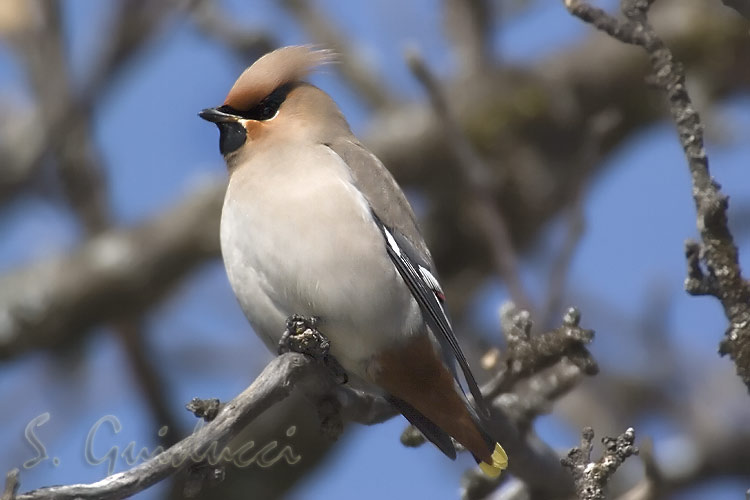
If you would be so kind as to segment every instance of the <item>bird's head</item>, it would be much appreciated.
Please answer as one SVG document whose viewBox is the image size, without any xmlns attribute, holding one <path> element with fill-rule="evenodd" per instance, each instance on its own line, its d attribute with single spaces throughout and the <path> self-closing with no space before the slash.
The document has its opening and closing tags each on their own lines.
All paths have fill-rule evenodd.
<svg viewBox="0 0 750 500">
<path fill-rule="evenodd" d="M 199 113 L 199 117 L 216 124 L 220 132 L 220 151 L 230 166 L 237 157 L 245 157 L 260 146 L 273 147 L 286 141 L 309 140 L 324 142 L 333 134 L 347 133 L 349 129 L 338 107 L 326 93 L 311 84 L 304 82 L 304 78 L 316 67 L 333 62 L 334 54 L 328 50 L 316 50 L 309 46 L 291 46 L 278 49 L 263 56 L 241 74 L 229 92 L 223 104 L 219 107 L 205 109 Z"/>
</svg>

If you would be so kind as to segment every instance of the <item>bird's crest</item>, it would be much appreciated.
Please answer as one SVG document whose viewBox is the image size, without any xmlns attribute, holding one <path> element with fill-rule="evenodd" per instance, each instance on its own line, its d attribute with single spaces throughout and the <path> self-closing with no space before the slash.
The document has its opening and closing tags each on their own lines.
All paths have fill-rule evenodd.
<svg viewBox="0 0 750 500">
<path fill-rule="evenodd" d="M 227 95 L 224 104 L 238 110 L 247 110 L 251 108 L 279 87 L 285 84 L 302 80 L 315 68 L 335 61 L 335 52 L 325 49 L 316 49 L 308 44 L 300 46 L 291 46 L 280 48 L 261 57 L 241 74 Z"/>
</svg>

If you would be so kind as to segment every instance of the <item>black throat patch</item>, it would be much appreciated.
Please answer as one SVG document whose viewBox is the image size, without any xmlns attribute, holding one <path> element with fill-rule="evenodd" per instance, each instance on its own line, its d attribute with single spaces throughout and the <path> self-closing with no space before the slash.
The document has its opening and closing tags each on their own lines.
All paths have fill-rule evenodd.
<svg viewBox="0 0 750 500">
<path fill-rule="evenodd" d="M 220 133 L 220 141 L 219 145 L 221 154 L 225 156 L 235 151 L 245 143 L 247 138 L 247 134 L 245 129 L 239 122 L 222 122 L 216 124 Z"/>
</svg>

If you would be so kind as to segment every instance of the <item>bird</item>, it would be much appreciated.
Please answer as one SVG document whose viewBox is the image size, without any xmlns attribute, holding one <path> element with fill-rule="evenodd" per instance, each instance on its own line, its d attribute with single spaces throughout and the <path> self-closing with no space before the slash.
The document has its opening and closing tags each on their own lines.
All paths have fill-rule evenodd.
<svg viewBox="0 0 750 500">
<path fill-rule="evenodd" d="M 221 106 L 201 110 L 199 116 L 219 127 L 219 147 L 230 176 L 221 215 L 220 236 L 222 254 L 229 282 L 252 328 L 272 351 L 277 349 L 286 320 L 294 315 L 316 318 L 318 329 L 330 340 L 330 353 L 345 371 L 352 386 L 383 396 L 450 459 L 457 458 L 453 438 L 472 454 L 486 476 L 497 477 L 509 465 L 505 450 L 486 432 L 488 410 L 445 310 L 445 295 L 436 276 L 433 261 L 407 198 L 383 163 L 356 138 L 337 104 L 327 93 L 305 80 L 313 71 L 336 60 L 335 52 L 308 45 L 282 47 L 262 56 L 240 74 Z M 475 402 L 471 405 L 458 380 L 457 363 Z"/>
</svg>

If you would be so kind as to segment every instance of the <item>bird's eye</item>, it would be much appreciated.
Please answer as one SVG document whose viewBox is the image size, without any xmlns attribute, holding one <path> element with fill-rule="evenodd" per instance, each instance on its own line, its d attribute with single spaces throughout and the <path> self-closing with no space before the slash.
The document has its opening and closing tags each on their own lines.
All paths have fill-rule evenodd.
<svg viewBox="0 0 750 500">
<path fill-rule="evenodd" d="M 272 99 L 270 95 L 269 97 L 260 102 L 257 106 L 253 107 L 249 111 L 242 113 L 242 116 L 247 119 L 262 121 L 270 119 L 274 117 L 282 103 L 282 101 L 277 99 Z"/>
<path fill-rule="evenodd" d="M 260 114 L 260 119 L 269 119 L 274 116 L 275 113 L 278 108 L 277 106 L 275 110 L 274 107 L 270 106 L 263 106 L 263 107 Z"/>
<path fill-rule="evenodd" d="M 288 93 L 291 90 L 292 86 L 288 84 L 286 85 L 282 85 L 262 100 L 255 106 L 242 114 L 243 117 L 248 119 L 261 121 L 270 119 L 274 117 L 285 100 Z"/>
<path fill-rule="evenodd" d="M 283 101 L 272 95 L 262 101 L 256 106 L 247 112 L 243 113 L 242 116 L 249 119 L 261 121 L 273 118 L 276 114 Z"/>
</svg>

